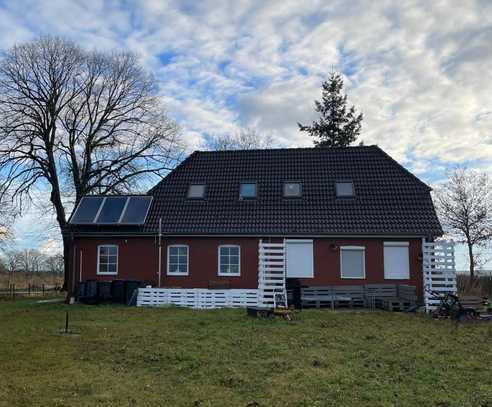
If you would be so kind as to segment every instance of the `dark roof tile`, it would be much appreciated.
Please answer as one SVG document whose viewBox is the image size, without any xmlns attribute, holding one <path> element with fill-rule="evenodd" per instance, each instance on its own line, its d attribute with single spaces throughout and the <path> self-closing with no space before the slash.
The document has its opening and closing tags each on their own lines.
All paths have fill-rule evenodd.
<svg viewBox="0 0 492 407">
<path fill-rule="evenodd" d="M 436 236 L 443 233 L 435 213 L 430 194 L 430 188 L 376 146 L 341 148 L 315 148 L 198 152 L 192 154 L 150 191 L 155 196 L 143 231 L 156 232 L 161 217 L 163 234 L 240 234 L 267 235 L 312 234 L 328 235 L 339 234 L 403 235 Z M 356 196 L 353 198 L 337 198 L 335 194 L 335 182 L 341 180 L 353 180 Z M 239 184 L 244 181 L 257 181 L 258 197 L 252 200 L 239 200 Z M 283 182 L 293 180 L 300 181 L 302 185 L 302 198 L 283 198 Z M 202 200 L 191 200 L 186 197 L 189 184 L 206 182 L 206 198 Z"/>
</svg>

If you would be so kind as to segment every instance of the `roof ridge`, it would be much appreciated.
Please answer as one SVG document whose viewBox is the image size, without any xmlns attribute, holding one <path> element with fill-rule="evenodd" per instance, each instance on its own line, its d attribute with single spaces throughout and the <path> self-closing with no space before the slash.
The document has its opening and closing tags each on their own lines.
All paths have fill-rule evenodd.
<svg viewBox="0 0 492 407">
<path fill-rule="evenodd" d="M 288 147 L 266 148 L 244 149 L 218 150 L 196 150 L 191 154 L 213 154 L 220 153 L 247 152 L 270 151 L 283 151 L 306 150 L 334 150 L 363 149 L 367 149 L 380 148 L 376 145 L 359 145 L 355 146 L 321 147 L 317 147 L 313 146 L 309 147 Z"/>
</svg>

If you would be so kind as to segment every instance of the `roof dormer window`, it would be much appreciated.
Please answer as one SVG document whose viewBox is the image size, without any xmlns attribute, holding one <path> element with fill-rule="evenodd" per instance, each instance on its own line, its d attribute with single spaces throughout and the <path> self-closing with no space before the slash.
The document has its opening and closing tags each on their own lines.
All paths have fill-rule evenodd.
<svg viewBox="0 0 492 407">
<path fill-rule="evenodd" d="M 249 182 L 245 182 L 240 184 L 240 199 L 252 199 L 257 197 L 257 187 L 256 183 Z"/>
<path fill-rule="evenodd" d="M 189 187 L 187 197 L 191 199 L 203 199 L 205 196 L 205 185 L 203 184 L 191 184 Z"/>
<path fill-rule="evenodd" d="M 302 187 L 301 183 L 297 182 L 284 182 L 283 196 L 289 198 L 301 197 L 302 193 Z"/>
<path fill-rule="evenodd" d="M 352 197 L 355 195 L 354 190 L 353 182 L 349 181 L 344 181 L 342 182 L 336 182 L 336 196 L 339 197 Z"/>
</svg>

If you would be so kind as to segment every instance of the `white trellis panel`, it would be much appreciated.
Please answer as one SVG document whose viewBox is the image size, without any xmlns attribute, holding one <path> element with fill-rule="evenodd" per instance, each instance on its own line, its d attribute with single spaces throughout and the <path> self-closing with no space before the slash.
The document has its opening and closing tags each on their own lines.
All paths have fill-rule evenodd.
<svg viewBox="0 0 492 407">
<path fill-rule="evenodd" d="M 260 240 L 259 247 L 259 260 L 258 283 L 258 306 L 272 308 L 274 307 L 274 299 L 275 293 L 283 294 L 286 299 L 285 272 L 285 243 L 268 243 Z"/>
<path fill-rule="evenodd" d="M 225 308 L 237 308 L 242 307 L 257 306 L 258 302 L 258 289 L 225 289 L 221 290 L 211 289 L 181 289 L 159 288 L 139 288 L 137 298 L 137 306 L 155 306 L 172 305 L 200 309 Z"/>
<path fill-rule="evenodd" d="M 431 294 L 427 291 L 435 291 L 442 294 L 449 292 L 456 293 L 456 277 L 454 247 L 454 242 L 440 240 L 433 242 L 429 242 L 423 241 L 423 263 L 424 285 L 424 299 L 426 311 L 431 311 L 439 304 L 439 300 L 433 299 Z"/>
</svg>

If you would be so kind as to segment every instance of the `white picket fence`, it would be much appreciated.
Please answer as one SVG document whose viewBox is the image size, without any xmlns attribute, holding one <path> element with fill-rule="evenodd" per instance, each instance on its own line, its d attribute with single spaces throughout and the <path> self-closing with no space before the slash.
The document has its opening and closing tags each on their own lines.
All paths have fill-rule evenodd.
<svg viewBox="0 0 492 407">
<path fill-rule="evenodd" d="M 424 284 L 424 299 L 426 311 L 431 311 L 436 308 L 439 303 L 439 299 L 434 299 L 432 295 L 428 291 L 434 291 L 443 294 L 449 292 L 456 293 L 456 272 L 455 267 L 454 242 L 450 241 L 443 241 L 429 242 L 423 241 L 423 262 Z"/>
<path fill-rule="evenodd" d="M 200 309 L 225 308 L 236 308 L 254 306 L 258 305 L 258 289 L 183 289 L 161 288 L 139 288 L 137 298 L 137 306 L 159 306 L 172 305 Z"/>
<path fill-rule="evenodd" d="M 285 272 L 286 268 L 285 261 L 285 243 L 268 243 L 260 240 L 259 247 L 259 261 L 258 284 L 258 306 L 272 308 L 274 307 L 274 299 L 275 293 L 282 294 L 286 300 Z"/>
</svg>

